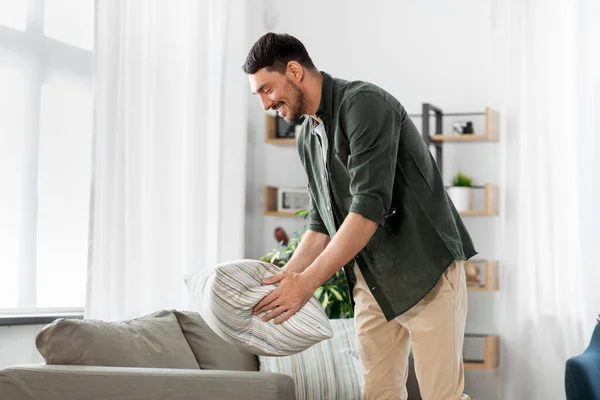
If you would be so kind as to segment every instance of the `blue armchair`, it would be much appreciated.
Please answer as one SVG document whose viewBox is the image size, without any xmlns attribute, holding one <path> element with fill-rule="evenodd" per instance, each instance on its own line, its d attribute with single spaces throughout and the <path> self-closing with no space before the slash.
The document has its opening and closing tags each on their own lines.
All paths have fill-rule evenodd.
<svg viewBox="0 0 600 400">
<path fill-rule="evenodd" d="M 580 355 L 573 357 L 567 361 L 565 375 L 565 387 L 567 400 L 600 400 L 600 323 L 598 323 L 594 330 L 590 344 L 586 350 Z"/>
</svg>

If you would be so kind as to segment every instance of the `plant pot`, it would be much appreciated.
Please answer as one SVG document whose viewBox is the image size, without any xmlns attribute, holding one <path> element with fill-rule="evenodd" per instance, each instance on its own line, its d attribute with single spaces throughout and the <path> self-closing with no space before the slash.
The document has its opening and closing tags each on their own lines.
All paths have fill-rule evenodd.
<svg viewBox="0 0 600 400">
<path fill-rule="evenodd" d="M 448 189 L 448 193 L 455 207 L 459 211 L 466 211 L 472 208 L 472 187 L 451 187 Z"/>
</svg>

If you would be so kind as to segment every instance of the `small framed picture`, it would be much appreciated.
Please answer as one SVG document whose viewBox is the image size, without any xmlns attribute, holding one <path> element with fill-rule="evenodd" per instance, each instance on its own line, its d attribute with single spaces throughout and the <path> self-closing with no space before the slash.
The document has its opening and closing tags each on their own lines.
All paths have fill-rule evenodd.
<svg viewBox="0 0 600 400">
<path fill-rule="evenodd" d="M 276 138 L 292 138 L 297 137 L 298 132 L 301 128 L 304 121 L 304 117 L 302 117 L 297 121 L 291 123 L 286 121 L 278 115 L 276 117 Z"/>
<path fill-rule="evenodd" d="M 277 201 L 278 207 L 278 211 L 296 212 L 309 207 L 309 196 L 308 192 L 306 188 L 280 188 L 278 191 L 278 197 Z"/>
</svg>

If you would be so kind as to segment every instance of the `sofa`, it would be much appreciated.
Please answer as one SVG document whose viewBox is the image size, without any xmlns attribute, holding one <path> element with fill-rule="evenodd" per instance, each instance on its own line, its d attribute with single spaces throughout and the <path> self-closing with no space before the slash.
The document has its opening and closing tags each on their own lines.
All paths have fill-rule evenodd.
<svg viewBox="0 0 600 400">
<path fill-rule="evenodd" d="M 598 323 L 593 332 L 591 341 L 587 349 L 581 354 L 567 360 L 565 372 L 565 387 L 567 400 L 600 400 L 600 323 Z"/>
<path fill-rule="evenodd" d="M 215 399 L 224 400 L 253 399 L 278 400 L 315 398 L 315 394 L 307 393 L 306 388 L 323 379 L 314 379 L 321 371 L 310 371 L 310 364 L 301 370 L 292 367 L 294 363 L 302 362 L 311 353 L 311 349 L 295 356 L 272 358 L 252 355 L 225 342 L 211 330 L 197 313 L 173 310 L 162 310 L 155 313 L 131 320 L 116 322 L 59 319 L 40 330 L 36 337 L 36 346 L 44 358 L 46 364 L 14 366 L 0 370 L 0 399 L 14 400 L 129 399 Z M 354 339 L 353 320 L 331 320 L 334 331 L 344 330 L 346 346 L 336 349 L 333 338 L 313 346 L 312 353 L 331 358 L 328 362 L 336 364 L 335 370 L 354 382 L 335 389 L 329 383 L 327 397 L 349 400 L 358 399 L 361 386 L 357 354 Z M 408 386 L 410 400 L 420 399 L 411 363 Z M 340 365 L 346 365 L 354 374 L 346 374 Z M 337 382 L 342 375 L 328 377 Z"/>
</svg>

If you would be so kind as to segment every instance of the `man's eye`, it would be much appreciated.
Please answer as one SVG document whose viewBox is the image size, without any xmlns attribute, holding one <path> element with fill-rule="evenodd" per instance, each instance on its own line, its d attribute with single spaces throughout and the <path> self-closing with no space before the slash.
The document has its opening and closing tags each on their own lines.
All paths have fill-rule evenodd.
<svg viewBox="0 0 600 400">
<path fill-rule="evenodd" d="M 267 88 L 264 92 L 265 94 L 269 94 L 272 90 L 270 87 L 268 90 Z"/>
</svg>

